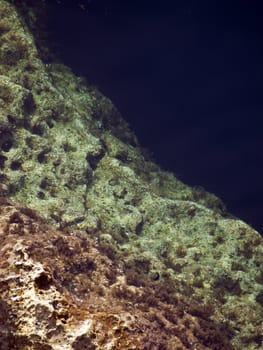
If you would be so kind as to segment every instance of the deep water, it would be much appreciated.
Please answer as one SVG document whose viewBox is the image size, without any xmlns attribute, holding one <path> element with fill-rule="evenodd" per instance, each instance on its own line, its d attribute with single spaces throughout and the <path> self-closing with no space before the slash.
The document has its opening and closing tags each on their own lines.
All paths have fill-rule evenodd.
<svg viewBox="0 0 263 350">
<path fill-rule="evenodd" d="M 262 92 L 263 70 L 262 62 L 263 54 L 263 27 L 261 23 L 261 7 L 247 5 L 241 1 L 234 5 L 215 2 L 202 1 L 198 3 L 191 1 L 168 3 L 141 2 L 99 1 L 81 1 L 87 5 L 88 11 L 83 10 L 75 4 L 59 4 L 55 1 L 49 1 L 49 16 L 50 40 L 54 43 L 63 62 L 71 67 L 76 74 L 84 75 L 90 83 L 97 85 L 103 93 L 113 101 L 139 138 L 141 144 L 152 152 L 154 159 L 165 169 L 171 171 L 184 182 L 190 185 L 199 185 L 219 196 L 224 202 L 231 213 L 242 219 L 262 233 L 263 229 L 263 217 L 262 213 L 263 201 L 263 152 L 262 125 L 263 105 Z"/>
</svg>

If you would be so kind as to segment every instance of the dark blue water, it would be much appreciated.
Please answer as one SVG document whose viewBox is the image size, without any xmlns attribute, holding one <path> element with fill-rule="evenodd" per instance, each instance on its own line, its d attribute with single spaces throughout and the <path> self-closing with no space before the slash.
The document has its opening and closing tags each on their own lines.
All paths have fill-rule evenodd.
<svg viewBox="0 0 263 350">
<path fill-rule="evenodd" d="M 200 185 L 222 198 L 230 212 L 239 217 L 263 233 L 263 165 L 263 140 L 262 136 L 263 98 L 263 41 L 262 10 L 259 2 L 188 1 L 171 3 L 167 2 L 133 1 L 94 1 L 81 1 L 89 11 L 84 11 L 76 5 L 66 3 L 58 5 L 50 0 L 49 25 L 52 35 L 52 40 L 57 44 L 62 60 L 78 74 L 86 76 L 88 81 L 97 85 L 104 94 L 112 99 L 139 138 L 141 144 L 151 150 L 155 159 L 164 169 L 172 171 L 184 182 L 190 185 Z"/>
</svg>

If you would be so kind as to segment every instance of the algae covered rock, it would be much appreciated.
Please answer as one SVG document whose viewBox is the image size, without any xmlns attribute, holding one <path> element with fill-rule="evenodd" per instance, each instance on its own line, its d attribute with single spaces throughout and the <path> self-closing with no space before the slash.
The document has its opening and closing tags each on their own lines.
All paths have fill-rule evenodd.
<svg viewBox="0 0 263 350">
<path fill-rule="evenodd" d="M 176 296 L 174 288 L 159 281 L 153 282 L 145 277 L 145 286 L 130 285 L 128 275 L 122 268 L 118 255 L 107 256 L 90 236 L 76 231 L 59 231 L 46 224 L 32 211 L 23 207 L 14 205 L 9 201 L 1 199 L 0 208 L 0 250 L 2 259 L 0 265 L 0 349 L 55 349 L 138 349 L 187 349 L 195 347 L 201 350 L 217 349 L 234 350 L 220 326 L 208 318 L 207 311 L 194 304 L 188 303 Z"/>
<path fill-rule="evenodd" d="M 38 235 L 29 234 L 28 241 L 21 240 L 23 249 L 35 242 L 39 252 L 30 263 L 32 271 L 38 266 L 42 272 L 43 259 L 48 259 L 49 265 L 56 264 L 54 260 L 64 235 L 66 241 L 75 240 L 77 245 L 90 240 L 97 241 L 98 256 L 116 260 L 120 270 L 113 278 L 117 281 L 119 277 L 129 291 L 122 294 L 122 298 L 133 305 L 132 291 L 148 290 L 149 286 L 157 285 L 158 292 L 151 297 L 153 305 L 163 303 L 172 310 L 163 324 L 170 324 L 173 313 L 180 325 L 185 313 L 178 314 L 175 308 L 179 299 L 199 322 L 210 322 L 220 334 L 226 333 L 217 345 L 213 329 L 209 344 L 205 345 L 208 340 L 183 340 L 175 333 L 160 335 L 167 349 L 207 349 L 227 349 L 228 340 L 237 349 L 258 350 L 262 348 L 263 294 L 263 252 L 262 239 L 259 234 L 245 223 L 231 216 L 219 199 L 200 188 L 189 188 L 170 173 L 162 171 L 141 149 L 136 138 L 111 102 L 82 78 L 76 76 L 66 67 L 49 56 L 40 39 L 36 8 L 28 2 L 6 1 L 0 0 L 0 194 L 37 212 L 50 224 L 63 229 L 47 248 L 39 243 Z M 81 280 L 90 274 L 81 258 L 86 248 L 77 249 L 74 242 L 71 254 L 67 242 L 66 254 L 80 255 L 74 278 L 78 279 L 76 290 L 72 287 L 66 266 L 71 269 L 70 260 L 64 260 L 55 287 L 64 298 L 64 293 L 77 294 L 83 282 L 87 291 L 92 288 Z M 86 317 L 90 307 L 83 301 L 83 327 L 92 329 L 93 319 L 102 317 L 103 321 L 100 327 L 107 332 L 113 332 L 115 324 L 134 324 L 138 310 L 129 310 L 129 320 L 121 321 L 109 307 L 99 301 L 91 318 Z M 142 320 L 144 332 L 153 344 L 157 341 L 154 334 L 162 331 L 159 321 L 151 326 L 150 317 Z M 102 288 L 94 298 L 101 298 L 112 289 L 103 279 L 105 267 L 97 271 L 98 288 Z M 143 348 L 143 336 L 133 342 L 130 334 L 129 341 L 125 346 L 120 342 L 117 349 L 155 349 L 149 345 Z M 76 331 L 80 324 L 76 321 L 77 327 L 69 334 L 72 339 L 79 334 L 79 343 L 70 342 L 69 349 L 81 349 L 87 341 Z M 11 322 L 9 334 L 23 334 L 21 342 L 33 343 L 16 322 Z M 50 312 L 47 323 L 51 322 L 54 334 L 68 334 L 63 325 L 58 325 Z M 81 230 L 81 238 L 71 238 L 65 234 L 67 230 Z M 59 336 L 52 335 L 53 342 L 47 349 L 60 349 Z M 15 306 L 3 300 L 3 309 L 7 313 Z M 23 226 L 17 218 L 16 235 L 23 231 Z M 91 342 L 90 348 L 99 349 L 99 338 Z M 54 303 L 51 294 L 46 293 L 46 304 Z M 44 277 L 49 287 L 53 271 Z M 21 277 L 25 272 L 18 269 L 14 274 Z M 125 306 L 115 301 L 116 310 Z M 151 310 L 151 305 L 147 304 L 144 308 Z M 7 294 L 12 286 L 7 284 Z M 3 268 L 3 276 L 9 272 Z M 32 289 L 35 283 L 31 275 Z M 15 284 L 15 290 L 19 290 L 19 284 Z M 14 338 L 13 344 L 21 340 Z M 39 343 L 43 340 L 38 333 Z M 86 300 L 81 293 L 80 300 Z M 19 304 L 15 312 L 19 314 Z M 161 286 L 165 289 L 162 295 Z"/>
</svg>

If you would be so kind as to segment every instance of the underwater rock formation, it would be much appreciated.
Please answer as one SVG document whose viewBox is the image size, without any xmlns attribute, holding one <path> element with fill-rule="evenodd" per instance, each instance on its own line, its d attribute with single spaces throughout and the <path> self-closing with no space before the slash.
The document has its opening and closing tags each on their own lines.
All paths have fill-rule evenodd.
<svg viewBox="0 0 263 350">
<path fill-rule="evenodd" d="M 141 149 L 136 138 L 111 102 L 83 79 L 75 76 L 68 68 L 52 59 L 40 38 L 36 9 L 25 2 L 0 0 L 0 195 L 22 205 L 21 207 L 4 204 L 0 218 L 3 222 L 2 235 L 1 296 L 1 318 L 1 331 L 7 345 L 2 349 L 65 349 L 111 349 L 174 349 L 231 349 L 228 340 L 238 349 L 261 350 L 263 341 L 263 249 L 261 236 L 245 223 L 229 215 L 219 199 L 199 188 L 189 188 L 170 173 L 162 171 Z M 30 218 L 31 209 L 40 213 L 47 223 L 61 229 L 42 227 L 37 217 Z M 8 261 L 16 262 L 21 266 L 11 268 Z M 162 321 L 154 319 L 153 314 L 160 314 Z M 121 340 L 115 340 L 115 329 Z M 102 333 L 113 336 L 104 339 Z M 14 222 L 9 218 L 16 212 Z M 151 300 L 143 300 L 151 293 Z"/>
<path fill-rule="evenodd" d="M 0 282 L 0 349 L 55 349 L 73 349 L 77 350 L 90 349 L 192 349 L 206 350 L 211 349 L 234 349 L 229 343 L 221 330 L 209 318 L 209 312 L 201 307 L 184 302 L 175 294 L 176 290 L 167 284 L 145 278 L 144 286 L 135 286 L 129 283 L 129 278 L 116 254 L 107 255 L 92 238 L 83 233 L 70 231 L 59 231 L 41 221 L 33 211 L 20 206 L 15 206 L 9 201 L 1 199 L 0 208 L 0 243 L 1 247 Z"/>
</svg>

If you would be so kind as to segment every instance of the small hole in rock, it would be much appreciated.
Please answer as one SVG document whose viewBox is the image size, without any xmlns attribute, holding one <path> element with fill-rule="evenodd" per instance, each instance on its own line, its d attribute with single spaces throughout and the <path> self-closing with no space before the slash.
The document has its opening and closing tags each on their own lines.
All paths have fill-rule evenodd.
<svg viewBox="0 0 263 350">
<path fill-rule="evenodd" d="M 16 120 L 15 117 L 14 117 L 10 115 L 8 115 L 7 118 L 9 123 L 15 125 L 16 124 Z"/>
<path fill-rule="evenodd" d="M 37 135 L 42 136 L 44 132 L 43 128 L 39 125 L 35 125 L 34 127 L 33 125 L 32 132 L 32 133 Z"/>
<path fill-rule="evenodd" d="M 28 64 L 25 68 L 26 71 L 30 72 L 34 72 L 35 71 L 35 67 L 34 66 L 29 64 L 29 66 Z"/>
<path fill-rule="evenodd" d="M 98 164 L 103 157 L 105 153 L 106 152 L 101 152 L 101 153 L 97 155 L 87 154 L 86 159 L 90 166 L 92 170 L 95 170 L 98 165 Z"/>
<path fill-rule="evenodd" d="M 21 165 L 22 164 L 18 161 L 13 161 L 10 166 L 11 170 L 15 171 L 20 169 Z"/>
<path fill-rule="evenodd" d="M 40 276 L 35 279 L 35 286 L 39 289 L 44 290 L 48 290 L 50 287 L 51 280 L 50 276 L 43 272 Z"/>
<path fill-rule="evenodd" d="M 151 272 L 150 278 L 154 281 L 158 281 L 160 278 L 160 274 L 157 272 L 153 272 L 152 274 Z"/>
<path fill-rule="evenodd" d="M 39 199 L 45 199 L 45 193 L 41 191 L 40 192 L 39 191 L 37 195 Z"/>
<path fill-rule="evenodd" d="M 44 151 L 42 151 L 37 157 L 38 162 L 40 163 L 44 163 L 45 159 L 46 152 Z"/>
<path fill-rule="evenodd" d="M 11 224 L 15 223 L 17 224 L 21 224 L 23 223 L 23 219 L 22 218 L 18 212 L 13 213 L 10 217 L 9 222 Z"/>
<path fill-rule="evenodd" d="M 73 146 L 66 142 L 66 143 L 63 144 L 63 148 L 65 152 L 75 151 L 76 150 Z"/>
<path fill-rule="evenodd" d="M 12 140 L 10 139 L 5 140 L 2 144 L 1 147 L 3 151 L 8 152 L 12 147 Z"/>
<path fill-rule="evenodd" d="M 47 188 L 48 184 L 48 180 L 49 179 L 45 178 L 41 181 L 40 186 L 40 188 L 45 189 Z"/>
</svg>

